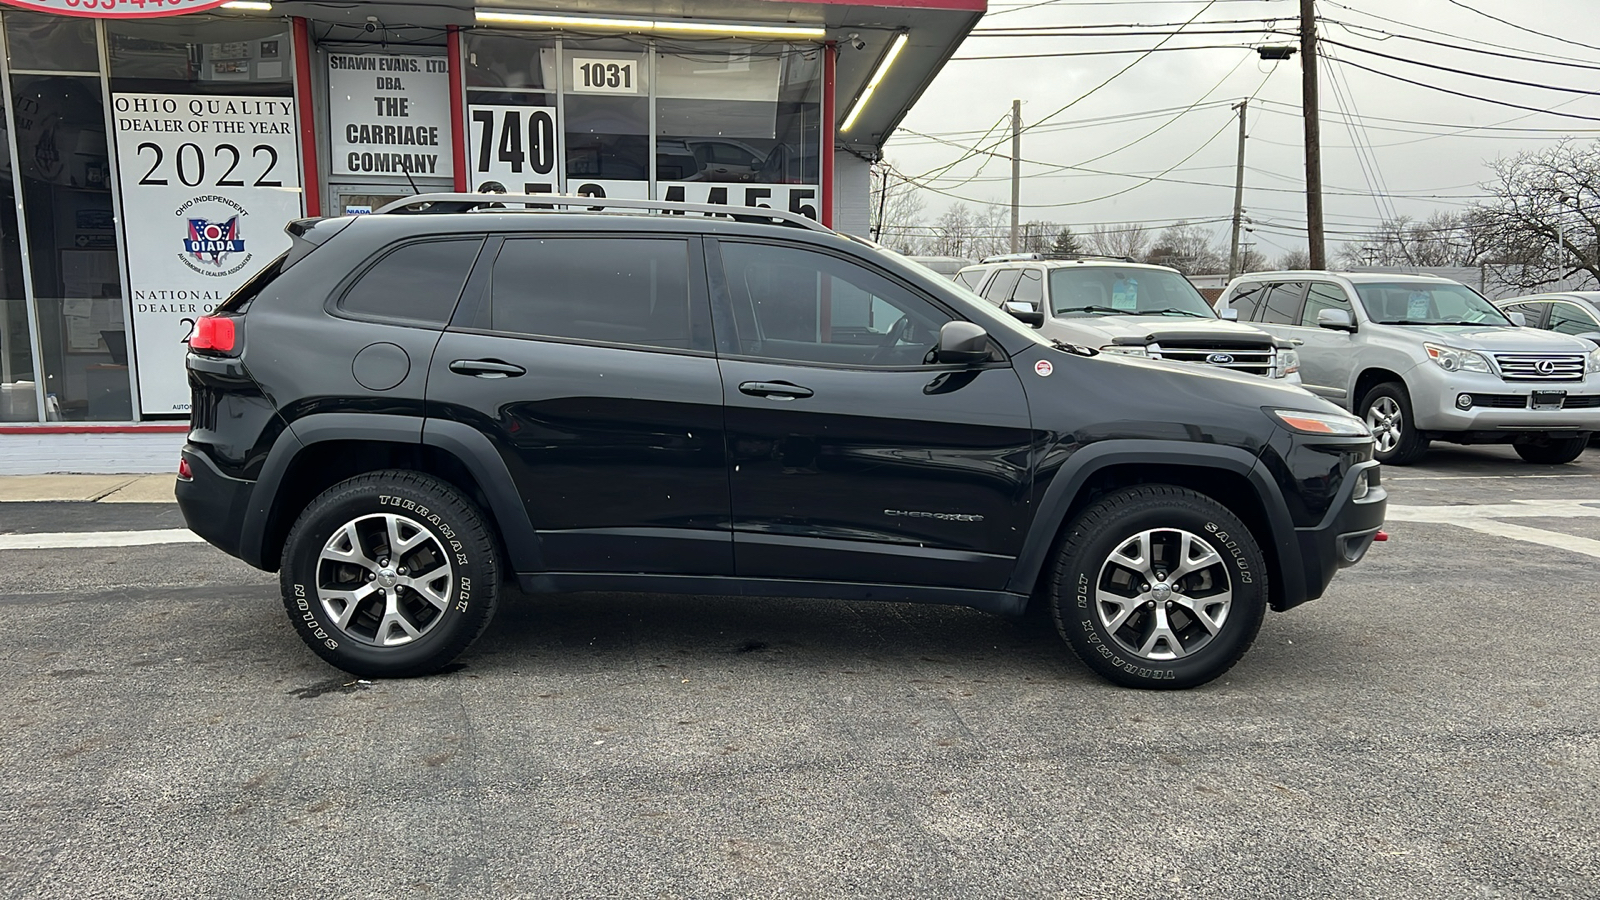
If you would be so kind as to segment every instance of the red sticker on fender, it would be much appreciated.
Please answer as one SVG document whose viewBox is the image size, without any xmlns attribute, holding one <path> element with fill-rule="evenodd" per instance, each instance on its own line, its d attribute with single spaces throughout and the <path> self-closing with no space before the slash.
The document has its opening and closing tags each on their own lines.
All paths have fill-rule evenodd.
<svg viewBox="0 0 1600 900">
<path fill-rule="evenodd" d="M 1047 360 L 1039 360 L 1035 366 L 1035 372 L 1041 377 L 1047 377 L 1051 375 L 1053 371 L 1053 364 Z"/>
</svg>

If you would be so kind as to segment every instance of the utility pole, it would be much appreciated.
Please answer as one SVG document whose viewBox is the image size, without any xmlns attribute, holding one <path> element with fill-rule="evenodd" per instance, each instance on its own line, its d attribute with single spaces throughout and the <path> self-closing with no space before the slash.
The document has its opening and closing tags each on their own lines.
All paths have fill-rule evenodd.
<svg viewBox="0 0 1600 900">
<path fill-rule="evenodd" d="M 1020 110 L 1021 102 L 1019 98 L 1013 101 L 1011 120 L 1012 138 L 1011 212 L 1010 231 L 1010 253 L 1019 253 L 1020 174 L 1020 153 L 1021 143 Z"/>
<path fill-rule="evenodd" d="M 1306 177 L 1306 198 L 1309 260 L 1311 269 L 1326 269 L 1320 154 L 1320 128 L 1318 100 L 1318 81 L 1314 0 L 1300 0 L 1300 45 L 1303 69 L 1302 96 Z"/>
<path fill-rule="evenodd" d="M 1243 194 L 1246 132 L 1246 118 L 1248 97 L 1234 107 L 1238 112 L 1239 125 L 1234 206 L 1232 221 L 1232 233 L 1228 275 L 1230 281 L 1240 273 L 1240 234 L 1243 216 L 1242 199 Z"/>
</svg>

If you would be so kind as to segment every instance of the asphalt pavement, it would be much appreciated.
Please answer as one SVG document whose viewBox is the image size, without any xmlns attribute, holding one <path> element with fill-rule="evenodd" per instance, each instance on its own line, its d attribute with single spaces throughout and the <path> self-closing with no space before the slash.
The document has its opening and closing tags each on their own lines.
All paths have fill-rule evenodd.
<svg viewBox="0 0 1600 900">
<path fill-rule="evenodd" d="M 0 897 L 566 897 L 1575 898 L 1600 898 L 1600 646 L 1592 597 L 1600 560 L 1600 447 L 1569 467 L 1525 466 L 1506 448 L 1439 448 L 1420 466 L 1387 470 L 1394 538 L 1339 576 L 1324 599 L 1267 619 L 1254 648 L 1224 679 L 1185 693 L 1148 693 L 1109 686 L 1080 666 L 1051 631 L 959 608 L 602 594 L 506 598 L 486 637 L 452 671 L 425 679 L 366 682 L 325 666 L 290 631 L 274 578 L 200 544 L 0 550 L 6 646 L 0 665 Z M 0 536 L 181 528 L 170 503 L 0 503 Z"/>
</svg>

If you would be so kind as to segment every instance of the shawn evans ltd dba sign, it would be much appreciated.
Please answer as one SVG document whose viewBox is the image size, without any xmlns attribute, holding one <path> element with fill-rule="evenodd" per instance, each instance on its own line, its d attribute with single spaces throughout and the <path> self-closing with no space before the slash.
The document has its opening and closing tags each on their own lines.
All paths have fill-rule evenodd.
<svg viewBox="0 0 1600 900">
<path fill-rule="evenodd" d="M 209 9 L 222 5 L 226 0 L 0 0 L 6 5 L 42 12 L 60 15 L 103 18 L 131 18 L 172 16 Z"/>
<path fill-rule="evenodd" d="M 133 298 L 133 331 L 142 411 L 149 414 L 187 411 L 191 402 L 184 367 L 186 344 L 197 318 L 209 312 L 291 244 L 283 226 L 304 214 L 293 101 L 287 98 L 119 93 L 112 95 L 122 207 L 131 226 L 126 229 L 127 263 Z"/>
</svg>

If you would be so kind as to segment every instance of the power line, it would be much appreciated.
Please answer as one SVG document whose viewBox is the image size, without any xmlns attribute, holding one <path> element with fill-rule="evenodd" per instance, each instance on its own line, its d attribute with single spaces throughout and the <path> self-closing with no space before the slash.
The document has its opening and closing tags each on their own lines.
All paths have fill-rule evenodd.
<svg viewBox="0 0 1600 900">
<path fill-rule="evenodd" d="M 1573 113 L 1556 112 L 1552 109 L 1544 109 L 1470 94 L 1415 80 L 1376 69 L 1348 60 L 1340 59 L 1339 63 L 1369 72 L 1377 75 L 1446 94 L 1496 105 L 1566 118 L 1600 122 L 1600 117 L 1589 116 Z"/>
<path fill-rule="evenodd" d="M 1561 59 L 1544 59 L 1531 57 L 1527 52 L 1510 53 L 1484 49 L 1383 30 L 1375 27 L 1329 19 L 1322 19 L 1327 24 L 1337 25 L 1353 36 L 1382 41 L 1397 39 L 1465 52 L 1538 64 L 1577 68 L 1592 71 L 1600 71 L 1600 65 Z M 1372 38 L 1372 34 L 1382 35 L 1382 38 Z"/>
<path fill-rule="evenodd" d="M 1529 33 L 1560 42 L 1593 50 L 1600 50 L 1600 46 L 1591 45 L 1559 36 L 1538 31 L 1523 25 L 1506 20 L 1475 8 L 1457 0 L 1446 0 L 1451 4 L 1475 14 Z"/>
<path fill-rule="evenodd" d="M 1481 73 L 1384 53 L 1337 41 L 1324 37 L 1320 42 L 1391 60 L 1447 72 L 1527 87 L 1591 96 L 1600 96 L 1599 92 L 1557 85 L 1543 84 Z"/>
<path fill-rule="evenodd" d="M 1131 49 L 1053 52 L 1013 54 L 987 54 L 950 57 L 952 61 L 1027 59 L 1060 58 L 1141 54 L 1141 59 L 1150 54 L 1158 52 L 1171 52 L 1195 50 L 1236 49 L 1252 49 L 1254 44 L 1239 44 L 1217 45 L 1213 44 L 1142 49 Z"/>
<path fill-rule="evenodd" d="M 1335 0 L 1319 0 L 1325 5 L 1330 5 L 1384 22 L 1441 36 L 1455 38 L 1475 44 L 1536 56 L 1551 58 L 1564 58 L 1551 53 L 1501 44 L 1447 32 L 1393 19 L 1340 3 Z"/>
</svg>

